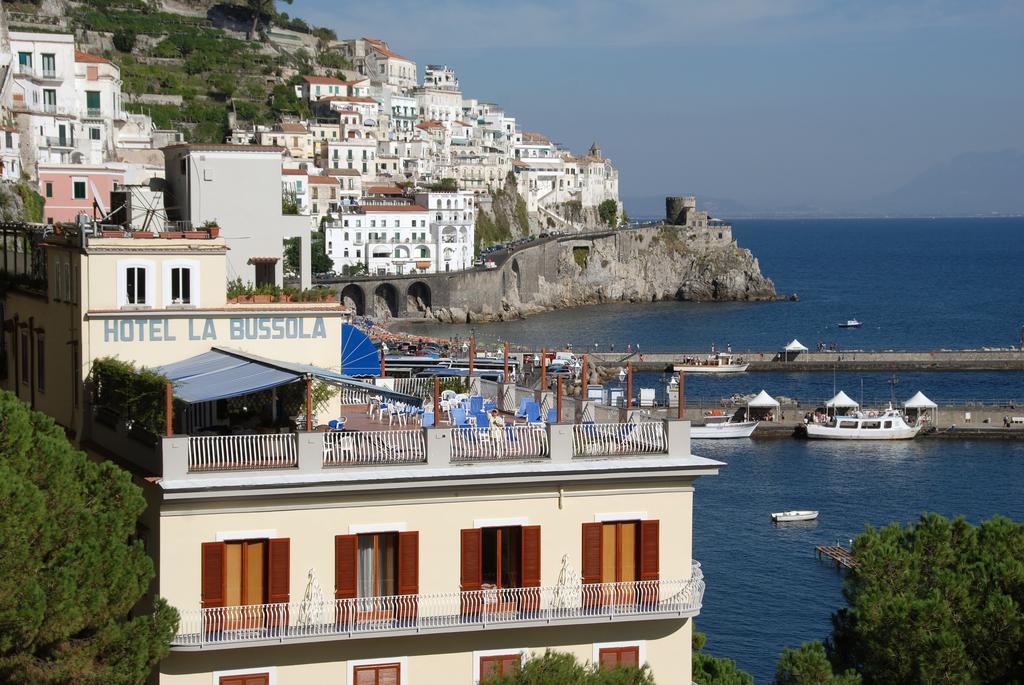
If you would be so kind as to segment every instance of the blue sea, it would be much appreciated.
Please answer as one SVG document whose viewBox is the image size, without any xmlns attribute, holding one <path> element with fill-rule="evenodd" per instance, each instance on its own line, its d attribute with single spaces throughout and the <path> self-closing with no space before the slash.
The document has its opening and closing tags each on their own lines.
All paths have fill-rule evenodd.
<svg viewBox="0 0 1024 685">
<path fill-rule="evenodd" d="M 729 345 L 735 350 L 776 351 L 795 337 L 812 348 L 820 341 L 847 349 L 926 350 L 1018 346 L 1024 317 L 1024 219 L 736 221 L 733 229 L 739 244 L 752 250 L 781 293 L 798 293 L 798 302 L 613 304 L 558 311 L 519 321 L 473 326 L 477 339 L 551 348 L 572 343 L 576 350 L 640 345 L 642 350 L 702 350 Z M 1024 521 L 1024 442 L 925 440 L 887 444 L 848 444 L 772 439 L 695 442 L 695 453 L 727 462 L 720 475 L 697 480 L 694 517 L 694 556 L 702 562 L 707 582 L 704 607 L 695 625 L 709 636 L 708 651 L 733 658 L 760 683 L 769 683 L 782 648 L 828 637 L 831 613 L 843 604 L 842 573 L 814 558 L 814 545 L 847 543 L 868 525 L 915 521 L 921 512 L 933 511 L 978 522 L 998 513 Z M 727 378 L 687 377 L 687 399 L 714 403 L 721 397 L 767 389 L 771 393 L 815 402 L 829 398 L 837 388 L 875 405 L 893 396 L 904 400 L 919 389 L 937 401 L 1024 402 L 1024 371 L 1001 373 L 899 372 L 894 389 L 890 373 L 751 373 Z M 819 509 L 821 516 L 815 523 L 772 525 L 769 512 L 791 509 Z M 467 336 L 471 326 L 414 327 L 409 330 Z M 637 374 L 636 386 L 660 387 L 660 374 Z M 836 324 L 853 317 L 865 322 L 862 329 L 838 329 Z"/>
</svg>

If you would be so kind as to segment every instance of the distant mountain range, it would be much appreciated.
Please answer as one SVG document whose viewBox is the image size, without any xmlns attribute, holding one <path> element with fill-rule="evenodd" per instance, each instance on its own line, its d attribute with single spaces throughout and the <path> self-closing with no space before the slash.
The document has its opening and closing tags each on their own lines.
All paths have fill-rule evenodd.
<svg viewBox="0 0 1024 685">
<path fill-rule="evenodd" d="M 866 200 L 863 204 L 847 207 L 797 206 L 755 206 L 730 198 L 698 196 L 698 206 L 721 218 L 793 218 L 909 216 L 924 217 L 963 216 L 993 216 L 1024 215 L 1024 151 L 1011 149 L 1002 151 L 962 153 L 946 163 L 935 165 L 894 190 Z M 636 218 L 664 216 L 664 197 L 660 196 L 623 197 L 627 213 Z"/>
</svg>

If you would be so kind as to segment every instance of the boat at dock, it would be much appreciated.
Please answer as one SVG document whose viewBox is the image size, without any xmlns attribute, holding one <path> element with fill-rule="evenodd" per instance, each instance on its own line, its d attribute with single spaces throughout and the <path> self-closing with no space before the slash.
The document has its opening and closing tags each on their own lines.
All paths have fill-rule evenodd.
<svg viewBox="0 0 1024 685">
<path fill-rule="evenodd" d="M 850 440 L 902 440 L 914 438 L 922 428 L 922 424 L 909 425 L 901 413 L 890 406 L 887 410 L 880 412 L 856 412 L 850 415 L 835 416 L 825 423 L 809 422 L 804 427 L 808 438 L 817 439 Z"/>
<path fill-rule="evenodd" d="M 818 519 L 819 512 L 815 510 L 797 510 L 795 511 L 778 512 L 770 514 L 772 521 L 776 523 L 785 522 L 810 521 Z"/>
<path fill-rule="evenodd" d="M 840 328 L 858 328 L 862 326 L 862 322 L 856 319 L 851 319 L 843 323 L 839 323 L 838 326 Z"/>
<path fill-rule="evenodd" d="M 733 421 L 733 415 L 705 415 L 703 424 L 691 426 L 690 433 L 691 439 L 730 439 L 747 438 L 751 436 L 758 425 L 759 421 Z"/>
<path fill-rule="evenodd" d="M 674 371 L 690 374 L 720 374 L 741 373 L 746 371 L 749 365 L 741 359 L 728 352 L 718 352 L 706 357 L 696 357 L 688 359 L 682 364 L 674 365 Z"/>
</svg>

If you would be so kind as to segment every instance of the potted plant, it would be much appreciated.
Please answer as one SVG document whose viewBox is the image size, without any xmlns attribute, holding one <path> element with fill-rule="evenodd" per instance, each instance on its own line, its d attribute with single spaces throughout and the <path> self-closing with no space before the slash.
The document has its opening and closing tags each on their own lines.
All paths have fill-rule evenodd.
<svg viewBox="0 0 1024 685">
<path fill-rule="evenodd" d="M 240 277 L 228 282 L 226 291 L 228 302 L 235 303 L 249 303 L 253 302 L 254 293 L 252 285 L 243 283 Z"/>
<path fill-rule="evenodd" d="M 279 302 L 286 303 L 297 301 L 299 296 L 299 291 L 296 289 L 287 287 L 283 289 L 279 298 Z"/>
<path fill-rule="evenodd" d="M 203 223 L 202 228 L 208 232 L 210 238 L 215 238 L 219 236 L 220 228 L 216 221 L 217 220 L 208 220 Z"/>
<path fill-rule="evenodd" d="M 253 297 L 253 302 L 260 304 L 265 304 L 274 301 L 280 294 L 280 289 L 275 285 L 261 285 L 255 289 Z"/>
</svg>

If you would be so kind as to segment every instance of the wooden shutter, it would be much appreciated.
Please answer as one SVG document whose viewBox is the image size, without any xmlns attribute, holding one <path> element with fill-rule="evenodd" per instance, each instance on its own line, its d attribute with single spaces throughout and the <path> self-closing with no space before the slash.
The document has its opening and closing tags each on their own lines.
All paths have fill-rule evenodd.
<svg viewBox="0 0 1024 685">
<path fill-rule="evenodd" d="M 410 532 L 399 532 L 398 537 L 398 595 L 415 595 L 419 593 L 418 582 L 418 532 L 412 531 Z"/>
<path fill-rule="evenodd" d="M 202 608 L 224 607 L 226 599 L 226 584 L 225 567 L 226 547 L 224 542 L 202 543 L 201 552 L 201 604 Z"/>
<path fill-rule="evenodd" d="M 602 547 L 602 535 L 603 523 L 597 522 L 595 523 L 584 523 L 582 527 L 582 582 L 586 584 L 601 583 Z"/>
<path fill-rule="evenodd" d="M 335 599 L 350 599 L 357 597 L 357 559 L 358 547 L 356 535 L 337 535 L 335 539 Z"/>
<path fill-rule="evenodd" d="M 475 528 L 473 529 L 462 529 L 461 534 L 461 561 L 460 588 L 463 592 L 481 589 L 482 581 L 482 529 Z"/>
<path fill-rule="evenodd" d="M 659 532 L 660 528 L 658 520 L 645 520 L 640 523 L 640 558 L 639 581 L 659 580 Z"/>
<path fill-rule="evenodd" d="M 541 533 L 539 524 L 532 526 L 522 526 L 521 531 L 521 563 L 522 587 L 539 587 L 541 583 Z"/>
<path fill-rule="evenodd" d="M 267 586 L 268 590 L 268 603 L 288 603 L 290 599 L 290 538 L 278 538 L 268 540 Z"/>
</svg>

